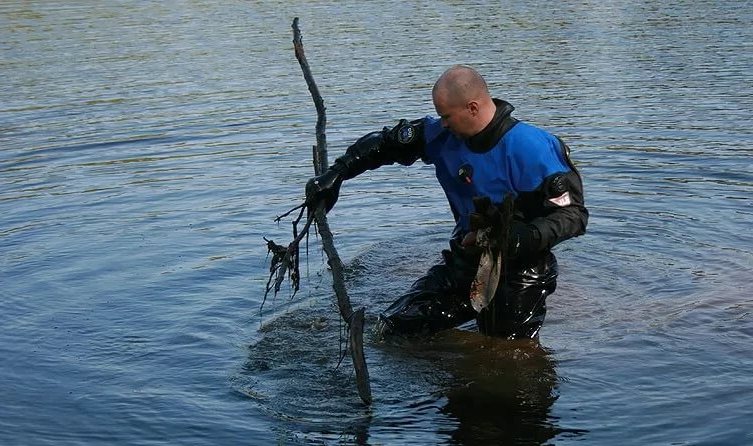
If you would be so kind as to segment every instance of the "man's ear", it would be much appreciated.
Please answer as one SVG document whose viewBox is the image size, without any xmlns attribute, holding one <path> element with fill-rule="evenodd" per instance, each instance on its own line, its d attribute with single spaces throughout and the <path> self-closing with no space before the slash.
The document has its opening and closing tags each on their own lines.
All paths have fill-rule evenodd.
<svg viewBox="0 0 753 446">
<path fill-rule="evenodd" d="M 468 109 L 472 116 L 476 117 L 479 113 L 479 105 L 477 101 L 471 101 L 466 104 L 466 108 Z"/>
</svg>

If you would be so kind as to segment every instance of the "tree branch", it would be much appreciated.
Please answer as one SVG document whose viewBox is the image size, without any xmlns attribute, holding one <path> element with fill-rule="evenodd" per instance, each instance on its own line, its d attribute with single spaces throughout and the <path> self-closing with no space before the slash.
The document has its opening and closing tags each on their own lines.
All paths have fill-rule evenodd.
<svg viewBox="0 0 753 446">
<path fill-rule="evenodd" d="M 370 404 L 372 400 L 369 378 L 363 350 L 363 331 L 364 309 L 353 312 L 351 303 L 346 291 L 344 275 L 344 267 L 335 247 L 332 234 L 329 227 L 323 205 L 318 204 L 313 214 L 332 273 L 333 279 L 333 286 L 336 296 L 341 316 L 348 326 L 349 331 L 351 355 L 355 369 L 358 393 L 361 398 L 366 404 Z M 320 175 L 328 168 L 326 137 L 325 133 L 326 121 L 325 106 L 305 57 L 301 35 L 298 25 L 298 18 L 295 17 L 292 26 L 294 35 L 293 42 L 296 57 L 300 65 L 317 111 L 316 140 L 313 157 L 315 174 Z"/>
</svg>

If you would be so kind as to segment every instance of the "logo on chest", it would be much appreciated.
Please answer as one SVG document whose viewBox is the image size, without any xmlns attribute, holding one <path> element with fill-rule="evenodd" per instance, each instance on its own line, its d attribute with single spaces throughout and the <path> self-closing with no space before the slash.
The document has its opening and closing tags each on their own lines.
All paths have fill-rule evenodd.
<svg viewBox="0 0 753 446">
<path fill-rule="evenodd" d="M 458 178 L 462 183 L 467 184 L 473 184 L 473 167 L 469 164 L 463 164 L 458 170 Z"/>
</svg>

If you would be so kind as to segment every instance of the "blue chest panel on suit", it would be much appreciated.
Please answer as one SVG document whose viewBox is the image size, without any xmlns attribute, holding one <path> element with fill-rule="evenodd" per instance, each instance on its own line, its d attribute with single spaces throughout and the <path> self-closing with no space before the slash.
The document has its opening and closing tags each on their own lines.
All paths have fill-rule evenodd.
<svg viewBox="0 0 753 446">
<path fill-rule="evenodd" d="M 506 133 L 494 147 L 483 153 L 472 152 L 464 141 L 442 127 L 440 120 L 427 116 L 424 120 L 425 150 L 425 160 L 435 166 L 436 177 L 443 188 L 460 227 L 465 231 L 469 231 L 469 216 L 473 209 L 472 197 L 487 196 L 494 202 L 502 202 L 505 196 L 511 193 L 516 196 L 521 192 L 528 192 L 537 189 L 548 176 L 570 170 L 563 156 L 559 142 L 552 134 L 520 121 Z"/>
</svg>

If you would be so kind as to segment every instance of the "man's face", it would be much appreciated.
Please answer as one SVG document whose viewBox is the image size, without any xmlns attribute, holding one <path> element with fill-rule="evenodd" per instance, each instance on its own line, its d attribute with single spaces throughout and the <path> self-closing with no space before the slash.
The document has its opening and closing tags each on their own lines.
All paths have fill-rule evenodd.
<svg viewBox="0 0 753 446">
<path fill-rule="evenodd" d="M 473 115 L 468 104 L 456 103 L 449 101 L 447 95 L 441 90 L 434 93 L 433 100 L 436 111 L 441 120 L 442 126 L 448 129 L 457 136 L 461 138 L 469 138 L 475 134 L 474 127 Z"/>
</svg>

